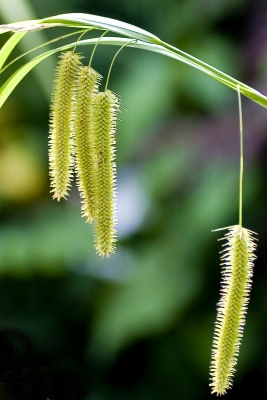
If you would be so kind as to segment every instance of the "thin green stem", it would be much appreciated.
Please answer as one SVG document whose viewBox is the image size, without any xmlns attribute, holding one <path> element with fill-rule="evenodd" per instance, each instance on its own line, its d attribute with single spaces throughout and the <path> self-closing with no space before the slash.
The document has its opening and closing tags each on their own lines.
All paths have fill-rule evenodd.
<svg viewBox="0 0 267 400">
<path fill-rule="evenodd" d="M 109 31 L 107 29 L 99 38 L 95 45 L 91 54 L 91 56 L 89 62 L 89 67 L 91 67 L 92 60 L 95 52 L 100 40 L 101 40 L 102 37 L 106 35 Z"/>
<path fill-rule="evenodd" d="M 110 65 L 110 66 L 107 77 L 106 81 L 105 90 L 106 92 L 108 85 L 110 76 L 113 65 L 115 60 L 117 56 L 123 48 L 130 44 L 131 43 L 136 42 L 135 38 L 134 40 L 132 40 L 126 43 L 118 50 L 114 56 Z"/>
<path fill-rule="evenodd" d="M 243 124 L 242 111 L 241 96 L 240 92 L 240 88 L 239 84 L 237 88 L 238 96 L 239 117 L 240 142 L 240 165 L 239 186 L 239 225 L 242 226 L 242 207 L 243 187 Z"/>
<path fill-rule="evenodd" d="M 83 31 L 79 37 L 78 38 L 74 47 L 73 52 L 74 53 L 75 53 L 78 42 L 81 40 L 82 36 L 84 36 L 84 34 L 85 34 L 92 29 L 88 29 L 84 31 Z"/>
</svg>

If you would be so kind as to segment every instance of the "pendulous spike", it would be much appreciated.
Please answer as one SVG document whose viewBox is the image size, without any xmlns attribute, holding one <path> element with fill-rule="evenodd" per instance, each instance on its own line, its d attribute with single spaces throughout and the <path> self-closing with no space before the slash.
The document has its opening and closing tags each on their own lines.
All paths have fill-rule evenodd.
<svg viewBox="0 0 267 400">
<path fill-rule="evenodd" d="M 94 98 L 98 91 L 101 78 L 101 75 L 92 68 L 88 66 L 79 67 L 79 70 L 75 85 L 74 126 L 75 152 L 75 168 L 77 176 L 77 181 L 78 187 L 82 201 L 82 215 L 86 218 L 87 222 L 92 222 L 96 217 L 95 186 L 94 182 L 96 171 L 96 160 L 93 131 L 92 126 L 92 107 L 94 107 Z"/>
<path fill-rule="evenodd" d="M 223 261 L 221 298 L 218 304 L 212 352 L 212 359 L 210 368 L 212 393 L 219 395 L 223 395 L 232 385 L 232 379 L 234 374 L 245 323 L 245 318 L 251 287 L 254 261 L 256 257 L 254 253 L 256 248 L 255 240 L 252 232 L 238 225 L 229 228 L 229 232 L 225 236 L 227 242 L 227 246 L 223 253 L 222 260 Z"/>
<path fill-rule="evenodd" d="M 73 171 L 73 147 L 72 132 L 73 110 L 73 91 L 75 78 L 80 65 L 81 55 L 70 51 L 61 54 L 59 61 L 56 68 L 55 77 L 52 93 L 49 136 L 49 165 L 53 198 L 59 200 L 66 197 L 70 188 Z"/>
<path fill-rule="evenodd" d="M 116 233 L 115 226 L 116 222 L 115 215 L 116 208 L 115 206 L 116 190 L 115 186 L 116 180 L 116 165 L 115 161 L 116 151 L 115 147 L 116 143 L 115 137 L 117 120 L 117 115 L 119 108 L 119 101 L 117 96 L 109 90 L 96 94 L 93 110 L 92 121 L 92 125 L 94 133 L 95 143 L 95 153 L 97 166 L 97 170 L 95 182 L 95 190 L 97 210 L 95 232 L 95 245 L 97 253 L 103 257 L 107 257 L 115 251 Z"/>
</svg>

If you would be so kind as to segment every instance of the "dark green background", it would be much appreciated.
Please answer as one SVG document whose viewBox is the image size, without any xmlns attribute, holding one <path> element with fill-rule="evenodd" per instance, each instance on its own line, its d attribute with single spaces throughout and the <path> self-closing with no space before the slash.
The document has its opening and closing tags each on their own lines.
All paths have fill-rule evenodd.
<svg viewBox="0 0 267 400">
<path fill-rule="evenodd" d="M 80 203 L 75 183 L 67 203 L 52 201 L 49 191 L 47 144 L 50 95 L 56 58 L 45 61 L 20 83 L 1 110 L 0 119 L 0 400 L 189 400 L 210 398 L 209 371 L 212 338 L 220 285 L 220 262 L 219 257 L 221 232 L 211 233 L 212 229 L 236 224 L 238 220 L 239 135 L 237 97 L 236 93 L 189 67 L 161 56 L 134 49 L 124 49 L 114 64 L 109 88 L 120 95 L 122 107 L 117 137 L 119 204 L 119 237 L 116 254 L 105 261 L 94 254 L 92 229 L 80 216 Z M 137 0 L 133 1 L 83 0 L 54 0 L 21 2 L 21 6 L 32 6 L 32 19 L 68 12 L 83 12 L 115 18 L 144 28 L 170 43 L 206 61 L 263 92 L 267 92 L 266 63 L 267 35 L 266 30 L 267 4 L 260 0 Z M 259 240 L 253 287 L 234 385 L 227 398 L 232 399 L 257 392 L 262 397 L 267 394 L 266 378 L 267 370 L 267 277 L 265 269 L 267 225 L 267 162 L 267 110 L 243 98 L 245 162 L 244 198 L 244 226 L 258 233 Z M 105 78 L 116 48 L 98 47 L 93 65 Z M 18 9 L 11 0 L 4 7 L 0 4 L 1 23 L 13 22 L 7 11 L 9 6 L 16 20 L 28 18 L 17 16 Z M 43 41 L 68 32 L 62 29 L 41 31 Z M 38 34 L 30 33 L 22 42 L 27 48 Z M 85 64 L 92 48 L 82 48 Z M 14 51 L 14 55 L 20 55 L 22 47 Z M 3 35 L 0 39 L 3 44 L 7 37 Z M 8 73 L 0 78 L 2 83 Z"/>
</svg>

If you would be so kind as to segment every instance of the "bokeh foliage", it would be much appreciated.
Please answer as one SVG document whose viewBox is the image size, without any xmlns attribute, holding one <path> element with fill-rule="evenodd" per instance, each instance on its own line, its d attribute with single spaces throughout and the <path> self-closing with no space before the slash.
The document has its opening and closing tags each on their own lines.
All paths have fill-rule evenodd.
<svg viewBox="0 0 267 400">
<path fill-rule="evenodd" d="M 75 184 L 67 202 L 53 202 L 49 193 L 47 145 L 49 104 L 48 98 L 52 85 L 51 69 L 56 59 L 44 63 L 22 81 L 1 110 L 0 117 L 0 381 L 0 400 L 62 399 L 105 400 L 164 400 L 209 398 L 209 363 L 220 277 L 218 234 L 211 233 L 212 229 L 237 223 L 238 193 L 238 120 L 237 97 L 235 93 L 197 71 L 166 58 L 133 49 L 124 49 L 116 61 L 111 77 L 110 88 L 120 95 L 123 108 L 117 136 L 118 150 L 119 223 L 118 227 L 119 237 L 116 254 L 105 261 L 94 254 L 91 229 L 80 216 L 80 202 Z M 262 21 L 267 9 L 261 1 L 207 1 L 201 6 L 197 0 L 151 0 L 100 2 L 77 0 L 40 2 L 36 0 L 31 2 L 32 12 L 27 18 L 39 18 L 65 12 L 83 12 L 117 18 L 141 27 L 264 92 L 267 87 L 266 68 L 266 37 Z M 258 260 L 256 264 L 254 282 L 237 372 L 229 398 L 252 391 L 256 385 L 262 395 L 266 394 L 267 351 L 265 333 L 267 328 L 266 275 L 263 266 L 266 230 L 266 137 L 267 115 L 265 109 L 245 99 L 243 103 L 245 143 L 244 226 L 259 233 Z M 102 47 L 97 49 L 93 66 L 105 77 L 115 49 Z M 1 23 L 10 22 L 7 10 L 0 4 Z M 55 32 L 49 30 L 42 32 L 43 40 L 56 36 Z M 82 48 L 87 62 L 91 49 Z M 20 0 L 21 7 L 27 11 L 28 2 Z M 26 49 L 28 37 L 23 38 Z M 15 5 L 9 0 L 10 10 Z"/>
</svg>

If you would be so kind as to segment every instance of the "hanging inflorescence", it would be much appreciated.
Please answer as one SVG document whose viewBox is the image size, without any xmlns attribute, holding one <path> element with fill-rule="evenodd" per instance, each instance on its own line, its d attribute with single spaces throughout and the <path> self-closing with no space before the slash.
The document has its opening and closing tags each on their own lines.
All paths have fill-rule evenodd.
<svg viewBox="0 0 267 400">
<path fill-rule="evenodd" d="M 255 233 L 247 229 L 242 227 L 243 171 L 243 162 L 244 158 L 243 149 L 243 128 L 240 86 L 237 87 L 238 94 L 240 137 L 240 162 L 239 185 L 239 224 L 228 228 L 228 233 L 224 236 L 227 241 L 221 257 L 223 269 L 222 274 L 221 298 L 218 305 L 213 342 L 211 367 L 210 368 L 212 393 L 219 395 L 223 395 L 231 386 L 243 333 L 245 322 L 245 318 L 251 287 L 256 246 L 254 237 Z"/>
<path fill-rule="evenodd" d="M 81 64 L 79 55 L 69 51 L 61 55 L 56 69 L 54 85 L 52 92 L 49 145 L 49 156 L 51 183 L 53 198 L 59 200 L 67 196 L 70 188 L 73 171 L 73 134 L 72 130 L 73 112 L 73 95 L 75 82 L 77 73 Z"/>
<path fill-rule="evenodd" d="M 83 66 L 81 62 L 81 56 L 71 51 L 61 54 L 56 70 L 56 75 L 52 94 L 51 115 L 50 119 L 49 154 L 51 184 L 54 199 L 60 200 L 68 195 L 74 170 L 82 204 L 81 209 L 86 221 L 95 223 L 95 245 L 98 255 L 107 257 L 115 251 L 116 233 L 115 227 L 116 169 L 115 155 L 117 114 L 120 107 L 119 99 L 114 93 L 107 89 L 99 93 L 99 86 L 102 76 L 90 66 Z"/>
</svg>

